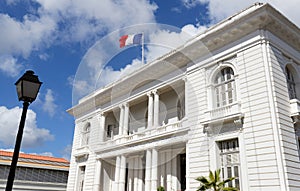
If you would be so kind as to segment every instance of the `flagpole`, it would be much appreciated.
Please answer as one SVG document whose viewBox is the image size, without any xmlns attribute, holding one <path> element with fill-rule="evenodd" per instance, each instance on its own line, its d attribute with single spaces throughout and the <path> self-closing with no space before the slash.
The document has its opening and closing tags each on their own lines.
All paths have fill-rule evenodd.
<svg viewBox="0 0 300 191">
<path fill-rule="evenodd" d="M 142 64 L 144 64 L 144 33 L 142 33 Z"/>
</svg>

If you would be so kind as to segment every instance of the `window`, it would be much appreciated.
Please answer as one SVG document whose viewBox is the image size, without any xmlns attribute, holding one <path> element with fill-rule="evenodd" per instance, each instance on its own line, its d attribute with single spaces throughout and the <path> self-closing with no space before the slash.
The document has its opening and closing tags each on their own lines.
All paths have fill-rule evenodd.
<svg viewBox="0 0 300 191">
<path fill-rule="evenodd" d="M 85 166 L 80 166 L 79 168 L 78 181 L 78 185 L 79 183 L 78 188 L 77 190 L 79 191 L 83 191 L 84 183 L 85 170 Z"/>
<path fill-rule="evenodd" d="M 90 126 L 91 126 L 89 122 L 84 126 L 82 134 L 82 146 L 87 145 L 89 144 L 90 134 Z"/>
<path fill-rule="evenodd" d="M 294 77 L 292 73 L 288 67 L 286 67 L 286 73 L 287 83 L 289 95 L 290 99 L 294 99 L 297 98 L 296 93 L 296 85 Z"/>
<path fill-rule="evenodd" d="M 235 84 L 234 73 L 232 69 L 233 68 L 227 67 L 222 69 L 221 70 L 217 75 L 214 81 L 214 85 L 215 101 L 216 104 L 215 107 L 220 107 L 233 103 L 235 100 L 236 95 L 235 94 Z"/>
<path fill-rule="evenodd" d="M 240 189 L 240 162 L 239 149 L 238 138 L 219 142 L 220 167 L 221 169 L 222 178 L 225 179 L 232 177 L 236 177 L 234 180 L 228 183 L 228 186 L 236 187 L 236 188 Z"/>
</svg>

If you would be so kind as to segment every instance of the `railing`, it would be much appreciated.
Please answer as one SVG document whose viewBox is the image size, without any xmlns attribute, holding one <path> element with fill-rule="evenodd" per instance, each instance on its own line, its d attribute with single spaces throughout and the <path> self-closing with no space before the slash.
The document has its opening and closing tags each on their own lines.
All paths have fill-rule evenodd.
<svg viewBox="0 0 300 191">
<path fill-rule="evenodd" d="M 290 101 L 290 106 L 291 116 L 294 116 L 299 115 L 300 111 L 300 101 L 297 99 L 293 99 L 291 100 Z"/>
<path fill-rule="evenodd" d="M 182 120 L 178 121 L 179 120 L 169 120 L 169 123 L 155 128 L 146 129 L 136 132 L 133 133 L 129 135 L 115 135 L 112 140 L 109 140 L 100 145 L 104 146 L 102 147 L 108 146 L 136 141 L 141 141 L 145 139 L 158 136 L 162 136 L 169 133 L 174 132 L 182 128 Z"/>
<path fill-rule="evenodd" d="M 206 116 L 206 120 L 212 120 L 227 117 L 225 116 L 229 116 L 240 113 L 241 111 L 240 103 L 236 102 L 237 103 L 232 103 L 232 104 L 217 108 L 210 110 L 205 112 Z"/>
</svg>

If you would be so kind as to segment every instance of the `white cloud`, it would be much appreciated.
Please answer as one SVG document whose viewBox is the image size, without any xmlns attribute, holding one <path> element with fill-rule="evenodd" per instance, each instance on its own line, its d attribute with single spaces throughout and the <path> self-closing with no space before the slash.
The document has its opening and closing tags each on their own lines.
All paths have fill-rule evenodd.
<svg viewBox="0 0 300 191">
<path fill-rule="evenodd" d="M 1 120 L 0 127 L 1 132 L 0 137 L 0 142 L 5 146 L 13 146 L 15 142 L 15 139 L 19 125 L 19 120 L 21 116 L 22 108 L 16 107 L 9 109 L 4 106 L 0 106 L 0 122 Z M 49 130 L 42 128 L 38 128 L 36 122 L 36 113 L 33 111 L 29 109 L 27 113 L 22 143 L 22 147 L 27 148 L 35 147 L 41 145 L 46 141 L 53 140 L 54 136 L 51 134 Z"/>
<path fill-rule="evenodd" d="M 66 159 L 66 160 L 70 161 L 70 158 L 72 149 L 72 145 L 70 144 L 68 145 L 63 149 L 62 154 L 62 158 Z"/>
<path fill-rule="evenodd" d="M 45 53 L 41 53 L 40 55 L 39 53 L 39 58 L 44 61 L 48 60 L 49 56 L 49 55 Z"/>
<path fill-rule="evenodd" d="M 30 154 L 44 156 L 53 157 L 53 153 L 49 152 L 45 152 L 41 153 L 27 153 L 25 154 Z"/>
<path fill-rule="evenodd" d="M 5 56 L 0 56 L 0 71 L 1 71 L 8 76 L 13 77 L 14 77 L 18 76 L 23 68 L 23 66 L 17 62 L 17 59 L 9 55 Z"/>
<path fill-rule="evenodd" d="M 151 61 L 182 45 L 182 44 L 196 35 L 201 33 L 202 32 L 208 28 L 204 26 L 195 26 L 191 24 L 190 24 L 183 26 L 180 30 L 180 32 L 175 32 L 168 30 L 158 30 L 150 35 L 149 38 L 149 44 L 152 45 L 147 47 L 146 58 L 147 56 L 147 61 Z"/>
<path fill-rule="evenodd" d="M 196 36 L 198 34 L 202 33 L 208 28 L 205 26 L 200 25 L 196 26 L 191 24 L 186 24 L 188 25 L 185 25 L 182 29 L 183 32 L 187 34 L 185 35 Z"/>
<path fill-rule="evenodd" d="M 106 33 L 123 27 L 141 23 L 155 22 L 155 17 L 154 12 L 157 8 L 156 4 L 150 2 L 146 0 L 133 0 L 129 1 L 125 0 L 116 1 L 106 0 L 90 0 L 86 1 L 76 0 L 62 0 L 58 1 L 38 0 L 33 0 L 40 6 L 32 6 L 31 9 L 37 8 L 33 12 L 37 13 L 33 16 L 31 13 L 25 14 L 21 20 L 19 20 L 7 14 L 0 14 L 0 24 L 1 28 L 0 43 L 0 55 L 9 55 L 14 58 L 20 57 L 28 58 L 32 51 L 39 51 L 44 49 L 54 43 L 58 44 L 62 44 L 66 42 L 89 42 Z M 7 5 L 17 5 L 20 1 L 6 0 Z M 13 70 L 16 65 L 10 65 L 11 69 L 6 66 L 6 70 Z M 44 55 L 40 55 L 40 59 L 48 59 Z"/>
<path fill-rule="evenodd" d="M 99 1 L 97 0 L 91 0 L 87 1 L 75 0 L 50 1 L 46 0 L 35 0 L 42 6 L 38 11 L 42 14 L 50 15 L 58 20 L 58 22 L 62 21 L 66 23 L 65 21 L 71 21 L 71 24 L 68 25 L 60 31 L 63 36 L 64 40 L 77 41 L 84 41 L 92 39 L 96 36 L 105 32 L 110 32 L 117 29 L 134 24 L 153 22 L 155 21 L 154 11 L 157 9 L 156 5 L 145 0 L 133 0 L 129 1 L 125 0 L 118 1 L 104 0 Z"/>
<path fill-rule="evenodd" d="M 55 112 L 56 112 L 57 106 L 55 103 L 53 92 L 51 89 L 47 89 L 44 100 L 42 108 L 43 108 L 43 111 L 47 112 L 50 116 L 54 116 Z"/>
<path fill-rule="evenodd" d="M 8 54 L 10 55 L 28 57 L 33 50 L 37 50 L 43 45 L 47 44 L 51 41 L 52 37 L 52 33 L 55 31 L 56 25 L 55 21 L 52 18 L 45 16 L 38 18 L 36 18 L 25 15 L 22 22 L 18 21 L 6 14 L 0 14 L 1 35 L 0 36 L 0 54 Z"/>
<path fill-rule="evenodd" d="M 189 8 L 195 7 L 197 5 L 206 3 L 208 7 L 208 12 L 212 21 L 214 22 L 218 22 L 236 13 L 241 11 L 259 1 L 255 0 L 226 0 L 228 1 L 220 0 L 182 0 L 183 5 Z M 299 1 L 299 0 L 280 1 L 278 0 L 260 0 L 259 2 L 272 4 L 271 5 L 277 9 L 290 19 L 293 22 L 300 26 L 300 17 L 298 13 Z"/>
<path fill-rule="evenodd" d="M 181 0 L 182 3 L 185 7 L 190 8 L 197 6 L 197 5 L 203 3 L 205 3 L 209 0 Z"/>
</svg>

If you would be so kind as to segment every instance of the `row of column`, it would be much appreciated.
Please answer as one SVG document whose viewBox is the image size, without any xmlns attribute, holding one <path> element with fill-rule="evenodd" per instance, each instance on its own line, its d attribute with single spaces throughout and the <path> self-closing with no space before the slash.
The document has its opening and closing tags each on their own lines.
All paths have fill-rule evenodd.
<svg viewBox="0 0 300 191">
<path fill-rule="evenodd" d="M 145 191 L 156 191 L 158 187 L 160 186 L 165 187 L 167 191 L 177 190 L 178 186 L 177 171 L 177 160 L 176 158 L 177 154 L 173 152 L 173 155 L 171 150 L 163 152 L 158 155 L 158 151 L 155 149 L 151 149 L 153 150 L 147 150 L 146 153 L 146 164 L 145 185 Z M 158 166 L 160 166 L 160 172 L 158 177 L 158 175 Z M 160 182 L 160 183 L 158 186 L 158 182 Z"/>
<path fill-rule="evenodd" d="M 143 184 L 143 169 L 142 158 L 139 156 L 135 156 L 137 157 L 130 158 L 130 159 L 128 162 L 128 178 L 127 187 L 127 191 L 136 191 L 143 190 L 144 185 Z"/>
<path fill-rule="evenodd" d="M 128 159 L 127 189 L 125 189 L 126 182 L 126 156 L 122 155 L 116 157 L 115 172 L 115 180 L 113 186 L 113 190 L 120 191 L 138 191 L 142 190 L 149 191 L 156 191 L 159 185 L 165 187 L 167 191 L 177 190 L 178 186 L 177 171 L 177 164 L 176 153 L 172 153 L 171 150 L 163 152 L 158 155 L 158 151 L 154 148 L 155 149 L 148 149 L 146 152 L 145 177 L 145 188 L 143 182 L 143 167 L 142 160 L 141 156 L 132 157 Z M 93 190 L 95 191 L 99 191 L 101 186 L 100 184 L 102 164 L 101 165 L 101 160 L 97 160 L 96 165 Z M 160 172 L 158 176 L 158 167 L 160 164 Z"/>
<path fill-rule="evenodd" d="M 148 98 L 148 119 L 147 124 L 148 122 L 148 127 L 146 128 L 158 127 L 159 125 L 159 95 L 157 90 L 150 92 L 147 94 Z M 119 123 L 119 130 L 118 134 L 121 135 L 126 135 L 128 134 L 129 122 L 129 105 L 130 104 L 127 103 L 119 105 L 120 110 Z M 101 123 L 100 134 L 103 135 L 105 134 L 105 125 L 106 117 L 105 113 L 101 113 L 99 117 L 100 123 Z M 103 141 L 104 137 L 100 136 L 101 140 L 99 141 Z"/>
</svg>

